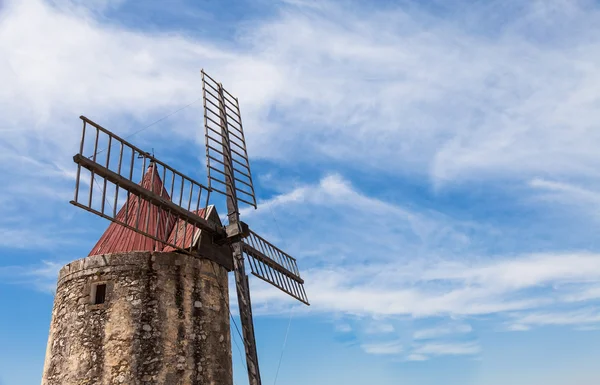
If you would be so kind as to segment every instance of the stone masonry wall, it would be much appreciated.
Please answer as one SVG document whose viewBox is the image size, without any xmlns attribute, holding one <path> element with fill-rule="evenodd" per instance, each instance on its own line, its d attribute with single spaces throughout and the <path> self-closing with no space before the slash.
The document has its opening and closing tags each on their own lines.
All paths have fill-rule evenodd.
<svg viewBox="0 0 600 385">
<path fill-rule="evenodd" d="M 211 261 L 177 253 L 149 252 L 133 252 L 92 256 L 72 262 L 60 270 L 41 385 L 134 384 L 197 385 L 232 385 L 232 373 L 227 274 L 225 269 Z M 108 286 L 104 304 L 94 305 L 90 294 L 94 283 L 104 283 Z"/>
</svg>

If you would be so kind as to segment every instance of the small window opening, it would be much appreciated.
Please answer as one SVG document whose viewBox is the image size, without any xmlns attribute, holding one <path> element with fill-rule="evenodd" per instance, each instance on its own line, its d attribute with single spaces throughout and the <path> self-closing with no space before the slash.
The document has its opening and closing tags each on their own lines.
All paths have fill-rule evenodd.
<svg viewBox="0 0 600 385">
<path fill-rule="evenodd" d="M 106 298 L 106 284 L 96 284 L 92 286 L 91 298 L 92 296 L 92 304 L 96 305 L 98 304 L 102 304 L 105 302 Z"/>
</svg>

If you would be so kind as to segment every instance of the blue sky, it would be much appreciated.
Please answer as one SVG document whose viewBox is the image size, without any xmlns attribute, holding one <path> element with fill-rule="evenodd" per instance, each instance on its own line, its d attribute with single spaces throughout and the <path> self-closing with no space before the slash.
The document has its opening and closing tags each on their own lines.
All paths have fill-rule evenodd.
<svg viewBox="0 0 600 385">
<path fill-rule="evenodd" d="M 312 307 L 300 307 L 273 288 L 251 280 L 260 363 L 265 384 L 273 383 L 289 323 L 290 327 L 277 384 L 318 384 L 597 385 L 600 379 L 600 245 L 596 235 L 600 220 L 600 158 L 597 149 L 600 144 L 600 5 L 594 1 L 380 1 L 376 2 L 288 0 L 195 1 L 59 0 L 0 1 L 0 177 L 3 182 L 0 195 L 0 385 L 28 385 L 40 382 L 57 271 L 63 264 L 86 255 L 109 223 L 69 205 L 74 184 L 73 154 L 77 151 L 82 113 L 124 137 L 201 97 L 201 67 L 239 97 L 259 201 L 259 210 L 244 209 L 242 216 L 253 228 L 298 258 Z M 201 103 L 197 103 L 133 136 L 130 140 L 199 180 L 205 180 Z M 236 385 L 248 383 L 236 344 L 233 348 Z"/>
</svg>

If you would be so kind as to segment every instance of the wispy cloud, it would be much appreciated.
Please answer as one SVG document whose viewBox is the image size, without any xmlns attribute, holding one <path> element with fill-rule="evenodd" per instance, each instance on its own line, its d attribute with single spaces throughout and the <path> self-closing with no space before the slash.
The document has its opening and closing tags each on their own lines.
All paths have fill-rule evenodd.
<svg viewBox="0 0 600 385">
<path fill-rule="evenodd" d="M 584 308 L 595 300 L 594 283 L 600 281 L 600 256 L 591 252 L 562 252 L 524 253 L 511 256 L 470 254 L 469 243 L 461 245 L 468 251 L 457 257 L 449 248 L 443 255 L 433 251 L 441 245 L 459 244 L 464 226 L 440 213 L 414 206 L 410 209 L 367 196 L 339 175 L 323 177 L 317 184 L 301 186 L 259 204 L 258 211 L 244 213 L 259 227 L 269 228 L 271 210 L 281 213 L 278 220 L 285 236 L 281 241 L 283 248 L 298 256 L 311 302 L 311 308 L 298 308 L 299 315 L 335 315 L 349 324 L 364 351 L 373 354 L 397 355 L 403 360 L 426 360 L 443 355 L 477 355 L 482 347 L 471 339 L 477 333 L 469 321 L 482 316 L 501 328 L 517 331 L 543 326 L 542 318 L 536 318 L 535 314 L 561 313 L 555 310 L 565 306 Z M 293 302 L 283 294 L 261 282 L 252 281 L 253 302 L 257 307 L 256 314 L 278 314 Z M 377 230 L 356 233 L 331 225 L 325 218 L 333 215 L 342 222 L 369 223 Z M 594 325 L 589 318 L 572 316 L 557 325 L 577 329 Z M 328 237 L 320 239 L 321 250 L 336 250 L 333 254 L 322 252 L 310 253 L 310 241 L 326 233 Z M 302 233 L 287 233 L 288 219 L 293 217 L 295 223 L 308 224 Z M 441 228 L 453 236 L 441 237 L 434 236 Z M 405 239 L 401 248 L 396 248 L 393 240 Z M 377 341 L 377 334 L 389 337 L 389 341 Z M 482 233 L 470 232 L 469 237 L 481 237 Z M 415 228 L 428 230 L 416 234 Z"/>
<path fill-rule="evenodd" d="M 338 323 L 340 324 L 335 324 L 335 330 L 342 333 L 348 333 L 352 331 L 352 327 L 348 324 L 344 323 Z"/>
<path fill-rule="evenodd" d="M 360 346 L 365 352 L 369 354 L 384 355 L 396 355 L 402 352 L 403 348 L 401 342 L 395 341 L 386 342 L 369 344 L 364 344 Z"/>
<path fill-rule="evenodd" d="M 299 186 L 291 191 L 278 195 L 267 201 L 260 201 L 258 210 L 246 209 L 241 212 L 243 217 L 252 220 L 256 229 L 272 223 L 272 214 L 276 209 L 281 213 L 294 213 L 295 226 L 307 226 L 307 232 L 293 236 L 294 243 L 303 243 L 297 246 L 304 256 L 312 253 L 311 247 L 320 247 L 319 256 L 329 252 L 328 263 L 351 257 L 356 262 L 367 259 L 372 263 L 378 260 L 396 259 L 400 253 L 405 255 L 413 251 L 417 256 L 429 248 L 433 249 L 442 243 L 450 250 L 463 249 L 469 242 L 469 232 L 474 224 L 452 220 L 443 214 L 426 208 L 422 212 L 368 196 L 355 188 L 349 181 L 338 174 L 325 175 L 317 184 Z M 319 232 L 329 234 L 326 241 L 310 242 L 308 238 Z M 311 207 L 311 214 L 307 216 L 305 208 Z M 332 226 L 331 217 L 340 225 Z M 364 244 L 356 250 L 359 240 Z M 275 241 L 280 237 L 276 234 L 272 234 Z M 347 240 L 352 237 L 352 248 Z M 384 239 L 396 241 L 382 243 Z"/>
<path fill-rule="evenodd" d="M 373 321 L 366 327 L 365 332 L 368 334 L 386 334 L 394 332 L 395 330 L 394 326 L 392 324 L 384 322 L 377 322 Z"/>
<path fill-rule="evenodd" d="M 303 187 L 263 203 L 254 214 L 253 222 L 261 225 L 265 207 L 285 200 L 285 215 L 294 215 L 295 223 L 313 223 L 302 233 L 291 236 L 294 255 L 300 257 L 300 263 L 320 264 L 304 272 L 308 294 L 314 293 L 312 311 L 338 311 L 350 314 L 431 316 L 438 314 L 474 315 L 500 313 L 517 310 L 537 308 L 565 300 L 562 296 L 573 294 L 572 290 L 584 291 L 589 282 L 600 280 L 600 260 L 597 254 L 588 252 L 571 252 L 526 254 L 508 257 L 498 256 L 483 258 L 477 255 L 470 256 L 463 254 L 460 259 L 447 250 L 443 257 L 433 251 L 440 245 L 448 245 L 461 236 L 460 226 L 442 215 L 430 211 L 425 215 L 382 201 L 364 196 L 340 176 L 323 178 L 317 185 Z M 311 239 L 317 239 L 320 233 L 328 233 L 328 237 L 318 243 L 326 250 L 335 250 L 337 254 L 331 255 L 319 253 L 319 261 L 301 258 L 305 251 L 310 251 Z M 324 219 L 334 212 L 341 222 L 370 223 L 375 231 L 363 231 L 356 233 L 346 227 L 333 227 Z M 257 283 L 254 303 L 269 301 L 270 305 L 285 297 Z M 440 228 L 456 237 L 434 237 Z M 310 219 L 304 218 L 303 210 L 308 205 L 312 207 Z M 399 249 L 394 243 L 400 239 L 407 239 Z M 416 236 L 415 229 L 428 229 Z M 542 294 L 538 291 L 539 287 L 548 289 Z"/>
<path fill-rule="evenodd" d="M 557 249 L 533 252 L 516 243 L 510 256 L 494 253 L 494 245 L 512 240 L 487 234 L 484 224 L 457 219 L 394 194 L 393 199 L 375 198 L 348 175 L 356 172 L 398 177 L 443 191 L 464 183 L 469 189 L 488 182 L 501 191 L 517 180 L 543 196 L 549 192 L 562 203 L 584 200 L 596 205 L 600 134 L 597 87 L 600 83 L 600 11 L 577 1 L 530 2 L 512 15 L 510 2 L 460 5 L 444 20 L 413 5 L 382 10 L 363 9 L 351 2 L 344 4 L 291 0 L 270 18 L 247 22 L 237 40 L 225 45 L 184 33 L 135 30 L 101 18 L 100 13 L 120 5 L 120 1 L 7 1 L 0 10 L 0 100 L 4 112 L 0 126 L 0 161 L 11 166 L 0 173 L 11 184 L 0 191 L 0 204 L 3 210 L 51 223 L 66 215 L 56 200 L 64 200 L 72 182 L 71 154 L 76 151 L 80 127 L 76 117 L 83 113 L 125 135 L 198 98 L 200 90 L 199 68 L 204 67 L 240 98 L 251 157 L 280 163 L 317 164 L 323 175 L 302 175 L 300 183 L 269 200 L 263 200 L 256 213 L 244 212 L 255 228 L 299 258 L 313 306 L 304 313 L 413 318 L 492 315 L 513 320 L 513 329 L 545 325 L 589 325 L 596 315 L 584 311 L 597 296 L 591 284 L 600 280 L 598 253 Z M 201 137 L 198 127 L 198 104 L 135 138 L 190 170 L 173 138 L 182 140 L 193 154 Z M 399 342 L 365 343 L 362 348 L 381 355 L 404 351 L 413 361 L 443 354 L 476 354 L 479 348 L 475 343 L 446 344 L 430 341 L 411 350 Z M 282 293 L 253 280 L 253 304 L 257 305 L 256 314 L 271 314 L 290 304 Z M 14 244 L 33 240 L 30 223 L 10 224 L 5 215 L 0 222 Z M 413 333 L 419 341 L 468 332 L 420 328 Z M 546 307 L 575 302 L 576 312 L 562 319 Z M 486 17 L 500 6 L 506 14 L 494 23 Z M 270 210 L 276 211 L 281 225 L 281 236 L 270 220 Z M 53 240 L 42 236 L 31 242 L 37 247 Z M 67 218 L 56 227 L 79 227 Z M 586 180 L 587 185 L 571 184 L 564 180 Z M 349 169 L 345 177 L 328 170 Z M 395 320 L 384 321 L 398 332 Z"/>
<path fill-rule="evenodd" d="M 530 181 L 530 186 L 540 189 L 562 193 L 569 195 L 575 198 L 584 199 L 582 200 L 600 203 L 600 193 L 586 189 L 576 185 L 569 183 L 565 183 L 537 178 Z"/>
<path fill-rule="evenodd" d="M 442 325 L 434 328 L 422 329 L 418 330 L 413 333 L 413 337 L 415 340 L 426 339 L 431 339 L 449 335 L 470 333 L 472 331 L 472 327 L 467 324 L 449 324 L 447 325 Z"/>
<path fill-rule="evenodd" d="M 414 348 L 412 354 L 422 357 L 445 355 L 474 355 L 479 353 L 481 349 L 477 343 L 473 342 L 468 342 L 466 343 L 427 343 Z"/>
<path fill-rule="evenodd" d="M 73 11 L 83 3 L 63 0 L 53 6 L 43 1 L 9 2 L 3 7 L 0 40 L 4 49 L 0 96 L 8 112 L 2 123 L 7 156 L 32 153 L 39 164 L 55 163 L 68 171 L 71 162 L 69 156 L 76 148 L 79 126 L 75 118 L 83 112 L 124 134 L 169 111 L 199 97 L 199 68 L 205 66 L 241 99 L 250 152 L 256 158 L 347 164 L 356 169 L 410 176 L 429 176 L 438 184 L 482 178 L 528 178 L 543 175 L 595 175 L 597 131 L 592 124 L 599 113 L 593 106 L 594 85 L 599 77 L 592 48 L 599 44 L 592 28 L 577 32 L 581 42 L 562 46 L 532 44 L 526 25 L 533 23 L 545 31 L 557 14 L 568 16 L 571 25 L 598 25 L 599 14 L 576 3 L 555 2 L 552 12 L 541 12 L 533 4 L 500 28 L 496 37 L 471 35 L 467 21 L 484 23 L 478 7 L 465 7 L 448 19 L 431 23 L 431 17 L 415 7 L 392 7 L 384 11 L 357 12 L 356 3 L 343 7 L 330 3 L 314 8 L 314 2 L 296 2 L 270 19 L 246 23 L 243 38 L 225 47 L 206 39 L 195 39 L 183 34 L 136 31 L 116 24 L 106 24 L 92 12 Z M 198 133 L 187 129 L 196 112 L 187 111 L 138 138 L 143 141 L 162 136 L 159 127 L 193 142 L 200 139 Z M 16 180 L 17 189 L 30 191 L 42 179 L 33 177 Z M 408 224 L 418 236 L 427 235 L 431 228 L 419 221 Z M 119 6 L 119 1 L 99 1 L 90 6 L 94 10 Z M 14 166 L 20 173 L 32 167 L 19 161 Z M 295 200 L 301 196 L 292 194 L 279 199 Z M 45 62 L 43 76 L 35 63 Z M 329 188 L 340 187 L 332 178 Z M 382 204 L 376 214 L 389 208 Z"/>
<path fill-rule="evenodd" d="M 145 121 L 147 116 L 198 97 L 199 67 L 208 67 L 242 99 L 251 152 L 255 156 L 285 159 L 292 153 L 297 160 L 306 156 L 358 162 L 373 169 L 428 174 L 438 182 L 483 177 L 516 177 L 541 173 L 595 175 L 593 166 L 598 160 L 593 144 L 599 140 L 593 122 L 599 117 L 593 102 L 600 71 L 594 64 L 597 26 L 577 31 L 579 39 L 568 46 L 539 45 L 529 39 L 527 24 L 534 23 L 544 30 L 558 14 L 569 19 L 567 25 L 599 26 L 600 12 L 556 1 L 553 13 L 541 13 L 533 3 L 501 29 L 497 38 L 470 35 L 463 18 L 432 21 L 415 7 L 393 7 L 383 12 L 358 12 L 355 5 L 344 7 L 329 3 L 322 11 L 311 2 L 295 2 L 291 8 L 283 8 L 276 18 L 248 24 L 241 44 L 223 49 L 207 40 L 194 40 L 178 34 L 147 34 L 101 23 L 91 15 L 74 14 L 71 7 L 53 7 L 40 1 L 9 2 L 4 10 L 0 38 L 9 49 L 2 64 L 4 71 L 2 99 L 12 111 L 3 128 L 32 127 L 14 133 L 12 141 L 40 132 L 53 132 L 55 137 L 45 135 L 44 140 L 63 149 L 72 146 L 76 124 L 64 124 L 82 112 L 111 121 L 126 114 Z M 481 7 L 460 7 L 461 11 L 477 17 Z M 46 62 L 43 77 L 33 63 Z M 277 109 L 280 121 L 269 120 L 272 109 Z M 100 1 L 96 8 L 114 6 L 115 2 Z M 176 131 L 190 137 L 189 131 Z M 122 133 L 131 127 L 120 127 Z"/>
<path fill-rule="evenodd" d="M 424 355 L 420 354 L 410 354 L 407 356 L 407 360 L 410 361 L 427 361 L 428 359 L 428 357 Z"/>
<path fill-rule="evenodd" d="M 574 310 L 532 312 L 514 316 L 514 319 L 510 326 L 514 330 L 526 330 L 532 327 L 539 326 L 562 326 L 566 325 L 571 326 L 589 326 L 591 325 L 600 326 L 600 308 L 594 306 L 592 307 L 585 307 L 580 309 Z"/>
<path fill-rule="evenodd" d="M 600 219 L 600 193 L 596 183 L 588 181 L 587 185 L 591 184 L 592 188 L 584 187 L 580 184 L 560 182 L 546 179 L 536 178 L 529 182 L 530 186 L 540 192 L 536 197 L 552 204 L 559 204 L 566 210 L 571 210 L 576 212 L 579 216 L 583 215 L 588 216 L 596 220 Z"/>
<path fill-rule="evenodd" d="M 26 224 L 20 220 L 13 226 L 0 226 L 0 233 L 4 236 L 0 241 L 0 246 L 6 250 L 14 249 L 43 251 L 52 250 L 58 250 L 67 246 L 79 245 L 84 244 L 79 238 L 83 235 L 89 235 L 82 231 L 63 230 L 26 221 Z"/>
<path fill-rule="evenodd" d="M 567 302 L 579 302 L 600 299 L 600 286 L 596 282 L 591 284 L 576 288 L 577 289 L 572 292 L 564 295 L 562 299 Z"/>
<path fill-rule="evenodd" d="M 30 265 L 8 266 L 0 266 L 0 279 L 4 283 L 26 285 L 47 293 L 54 293 L 59 270 L 65 264 L 52 261 L 42 261 L 42 264 Z"/>
</svg>

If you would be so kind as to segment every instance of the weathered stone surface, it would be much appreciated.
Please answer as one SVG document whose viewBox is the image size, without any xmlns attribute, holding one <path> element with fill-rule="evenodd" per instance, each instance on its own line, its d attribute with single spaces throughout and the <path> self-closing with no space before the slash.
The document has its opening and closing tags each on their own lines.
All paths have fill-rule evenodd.
<svg viewBox="0 0 600 385">
<path fill-rule="evenodd" d="M 47 349 L 42 385 L 109 384 L 232 385 L 231 343 L 229 329 L 229 314 L 227 270 L 212 261 L 172 252 L 132 252 L 92 256 L 72 262 L 60 270 Z M 92 304 L 91 291 L 93 283 L 106 283 L 106 303 L 97 305 Z"/>
</svg>

